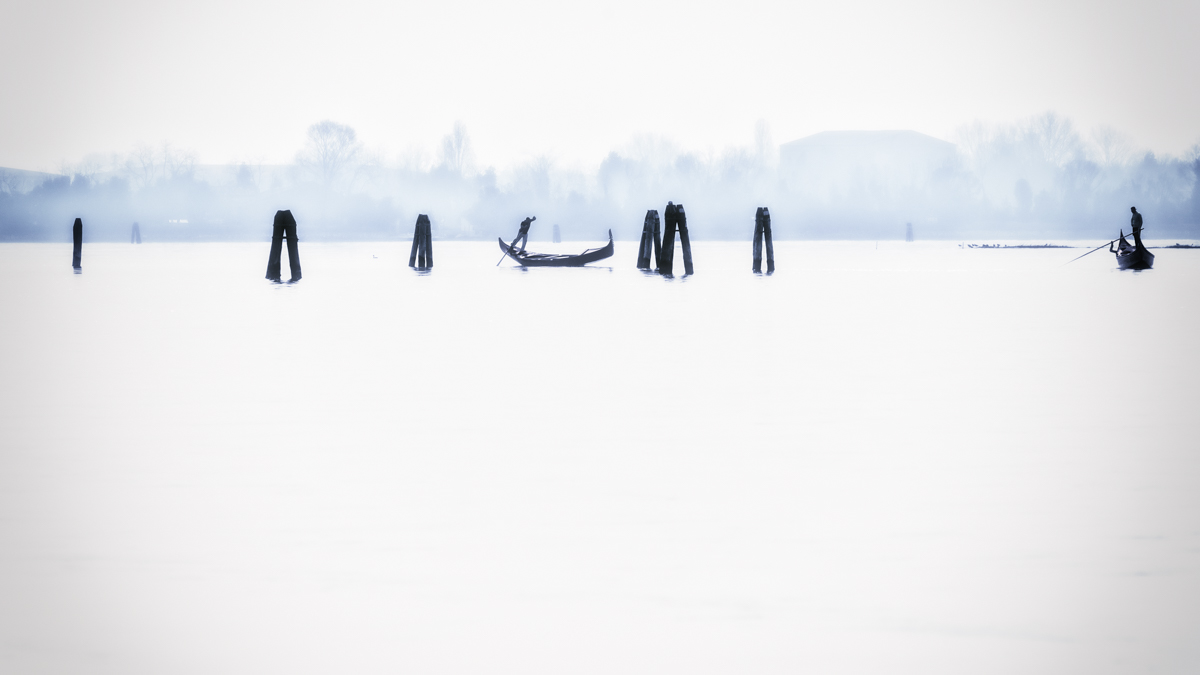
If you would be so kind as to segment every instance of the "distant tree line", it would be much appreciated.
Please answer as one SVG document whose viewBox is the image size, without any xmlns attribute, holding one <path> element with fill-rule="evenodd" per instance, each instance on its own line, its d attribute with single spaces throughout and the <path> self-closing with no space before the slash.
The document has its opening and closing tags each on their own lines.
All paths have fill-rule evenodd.
<svg viewBox="0 0 1200 675">
<path fill-rule="evenodd" d="M 668 200 L 685 204 L 694 238 L 748 239 L 756 206 L 770 206 L 777 238 L 902 238 L 906 221 L 914 223 L 919 238 L 1101 238 L 1128 219 L 1128 207 L 1135 204 L 1147 217 L 1148 237 L 1200 238 L 1200 144 L 1178 158 L 1139 152 L 1128 138 L 1107 127 L 1082 135 L 1067 118 L 1047 113 L 1015 124 L 991 126 L 976 123 L 960 130 L 954 155 L 927 172 L 902 175 L 863 168 L 834 183 L 818 184 L 790 181 L 766 124 L 757 125 L 753 146 L 706 153 L 689 152 L 658 136 L 638 136 L 590 171 L 562 166 L 544 156 L 504 170 L 477 166 L 468 130 L 459 122 L 443 139 L 433 159 L 413 150 L 389 161 L 366 149 L 353 128 L 326 119 L 311 126 L 293 162 L 286 165 L 240 164 L 216 167 L 198 165 L 194 154 L 168 146 L 140 147 L 125 155 L 95 156 L 37 180 L 0 170 L 0 241 L 60 241 L 69 238 L 69 226 L 75 217 L 85 218 L 89 240 L 126 240 L 135 220 L 147 241 L 227 241 L 267 239 L 275 209 L 291 209 L 300 224 L 301 237 L 316 240 L 408 239 L 418 212 L 430 215 L 436 239 L 485 239 L 513 233 L 524 216 L 539 216 L 533 239 L 549 239 L 552 224 L 559 224 L 566 239 L 601 240 L 610 227 L 618 238 L 636 239 L 647 208 L 663 209 Z"/>
</svg>

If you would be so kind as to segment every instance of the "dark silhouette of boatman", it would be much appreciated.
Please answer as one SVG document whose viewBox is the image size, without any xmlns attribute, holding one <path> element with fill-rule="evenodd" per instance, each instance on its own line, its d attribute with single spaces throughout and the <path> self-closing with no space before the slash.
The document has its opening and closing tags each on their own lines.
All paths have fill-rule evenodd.
<svg viewBox="0 0 1200 675">
<path fill-rule="evenodd" d="M 1143 220 L 1142 216 L 1136 209 L 1136 207 L 1131 206 L 1131 228 L 1133 232 L 1134 240 L 1135 244 L 1132 250 L 1145 249 L 1141 239 L 1141 231 L 1143 227 Z M 1119 253 L 1126 256 L 1131 250 L 1126 242 L 1122 231 L 1120 237 L 1120 242 L 1115 250 L 1111 241 L 1109 251 L 1113 253 Z"/>
<path fill-rule="evenodd" d="M 1136 207 L 1131 207 L 1132 214 L 1131 219 L 1131 226 L 1135 240 L 1135 244 L 1138 248 L 1142 248 L 1143 246 L 1141 239 L 1141 232 L 1143 225 L 1143 219 L 1141 214 L 1136 209 Z"/>
<path fill-rule="evenodd" d="M 527 217 L 521 224 L 517 238 L 513 240 L 513 242 L 510 246 L 510 250 L 516 247 L 517 242 L 520 242 L 519 251 L 524 252 L 531 223 L 537 218 L 535 217 Z"/>
</svg>

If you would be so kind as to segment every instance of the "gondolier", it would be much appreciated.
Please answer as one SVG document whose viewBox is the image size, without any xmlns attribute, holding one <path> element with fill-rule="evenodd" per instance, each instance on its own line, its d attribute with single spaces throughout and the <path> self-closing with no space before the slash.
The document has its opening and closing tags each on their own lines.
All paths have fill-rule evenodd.
<svg viewBox="0 0 1200 675">
<path fill-rule="evenodd" d="M 527 242 L 528 234 L 531 224 L 537 217 L 527 217 L 520 225 L 518 236 L 513 241 L 511 245 L 516 250 L 523 252 L 525 251 L 525 246 Z M 515 248 L 518 241 L 520 244 L 519 248 Z"/>
<path fill-rule="evenodd" d="M 531 224 L 537 217 L 527 217 L 520 225 L 519 232 L 516 238 L 509 244 L 506 247 L 501 239 L 502 248 L 505 252 L 497 263 L 497 267 L 505 256 L 515 256 L 524 254 L 528 236 L 528 232 Z M 521 242 L 520 248 L 517 247 L 517 242 Z"/>
<path fill-rule="evenodd" d="M 1155 256 L 1144 245 L 1141 238 L 1141 234 L 1143 227 L 1143 218 L 1136 208 L 1131 206 L 1131 224 L 1134 236 L 1134 245 L 1130 245 L 1126 239 L 1123 230 L 1119 230 L 1119 238 L 1108 242 L 1109 252 L 1115 254 L 1118 268 L 1122 270 L 1143 270 L 1152 268 Z M 1066 264 L 1068 264 L 1102 249 L 1105 243 L 1073 259 Z M 1115 249 L 1113 244 L 1117 244 Z"/>
<path fill-rule="evenodd" d="M 1144 246 L 1141 237 L 1143 226 L 1143 219 L 1141 214 L 1137 212 L 1136 207 L 1131 207 L 1131 227 L 1133 231 L 1134 242 L 1132 246 L 1127 242 L 1122 231 L 1118 240 L 1109 243 L 1109 250 L 1116 255 L 1117 264 L 1120 269 L 1127 269 L 1140 270 L 1152 268 L 1155 256 Z M 1111 245 L 1117 243 L 1116 249 Z"/>
</svg>

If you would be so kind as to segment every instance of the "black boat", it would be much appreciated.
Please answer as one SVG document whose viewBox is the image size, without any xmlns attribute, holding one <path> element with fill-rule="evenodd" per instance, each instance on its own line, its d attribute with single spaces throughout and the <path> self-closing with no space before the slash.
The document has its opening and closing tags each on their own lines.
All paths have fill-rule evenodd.
<svg viewBox="0 0 1200 675">
<path fill-rule="evenodd" d="M 514 249 L 502 239 L 498 239 L 501 250 L 522 266 L 582 266 L 592 262 L 608 258 L 613 255 L 614 247 L 611 230 L 608 231 L 609 239 L 606 246 L 586 250 L 579 254 L 544 254 L 525 252 Z"/>
<path fill-rule="evenodd" d="M 1142 270 L 1152 268 L 1155 256 L 1147 250 L 1137 233 L 1135 231 L 1135 245 L 1130 245 L 1121 230 L 1118 246 L 1115 250 L 1110 246 L 1110 251 L 1115 254 L 1119 269 Z"/>
</svg>

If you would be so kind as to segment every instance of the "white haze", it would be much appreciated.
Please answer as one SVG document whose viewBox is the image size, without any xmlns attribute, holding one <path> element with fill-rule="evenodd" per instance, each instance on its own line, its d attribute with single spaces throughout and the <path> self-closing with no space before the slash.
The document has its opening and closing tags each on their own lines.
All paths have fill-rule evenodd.
<svg viewBox="0 0 1200 675">
<path fill-rule="evenodd" d="M 19 1 L 6 3 L 0 30 L 0 92 L 0 166 L 48 170 L 86 155 L 165 141 L 195 150 L 202 164 L 287 162 L 308 125 L 327 117 L 349 125 L 391 154 L 413 145 L 433 149 L 451 121 L 462 119 L 474 133 L 481 164 L 505 168 L 544 155 L 568 166 L 593 166 L 636 133 L 669 136 L 693 153 L 749 144 L 756 119 L 770 120 L 780 141 L 835 129 L 911 129 L 946 139 L 971 119 L 1008 123 L 1051 108 L 1089 128 L 1111 124 L 1156 154 L 1180 154 L 1198 139 L 1200 60 L 1193 58 L 1193 28 L 1200 23 L 1200 5 L 1184 2 L 882 2 L 588 2 L 438 3 L 217 1 L 201 3 Z"/>
<path fill-rule="evenodd" d="M 54 175 L 0 171 L 0 241 L 59 241 L 75 217 L 82 217 L 88 241 L 126 240 L 135 221 L 149 241 L 217 241 L 263 239 L 275 209 L 292 209 L 306 238 L 330 240 L 387 240 L 408 237 L 417 214 L 429 214 L 438 239 L 484 239 L 510 235 L 517 222 L 530 215 L 540 218 L 533 237 L 546 239 L 557 224 L 568 239 L 600 240 L 610 228 L 617 238 L 637 238 L 647 209 L 662 210 L 668 200 L 686 205 L 692 235 L 701 239 L 745 239 L 757 206 L 769 206 L 777 238 L 896 239 L 910 222 L 921 239 L 1078 238 L 1104 241 L 1129 222 L 1128 207 L 1136 204 L 1157 237 L 1200 238 L 1200 143 L 1181 156 L 1155 156 L 1112 127 L 1085 130 L 1058 113 L 1045 112 L 1013 123 L 989 125 L 977 122 L 956 130 L 957 145 L 912 131 L 825 132 L 779 145 L 765 120 L 754 125 L 754 142 L 716 152 L 693 152 L 664 136 L 640 134 L 609 153 L 599 165 L 581 170 L 544 155 L 503 169 L 481 164 L 474 135 L 461 120 L 450 127 L 432 152 L 413 148 L 392 159 L 378 152 L 350 126 L 328 119 L 310 125 L 288 164 L 200 165 L 196 152 L 170 145 L 140 146 L 129 153 L 94 154 Z"/>
<path fill-rule="evenodd" d="M 756 206 L 771 207 L 781 238 L 888 238 L 898 236 L 909 221 L 923 238 L 1108 237 L 1132 204 L 1146 212 L 1147 226 L 1163 237 L 1199 237 L 1200 60 L 1192 58 L 1192 28 L 1200 23 L 1197 3 L 948 2 L 744 3 L 733 5 L 659 2 L 551 3 L 214 2 L 158 4 L 127 0 L 111 3 L 9 2 L 0 29 L 0 168 L 0 241 L 60 240 L 66 223 L 80 216 L 93 240 L 118 240 L 138 221 L 152 240 L 260 239 L 274 209 L 293 208 L 308 238 L 385 239 L 406 236 L 417 213 L 429 213 L 437 238 L 485 238 L 508 233 L 524 216 L 538 215 L 537 237 L 557 222 L 569 238 L 594 239 L 611 227 L 618 237 L 635 236 L 646 210 L 682 201 L 700 238 L 743 238 Z M 830 148 L 799 173 L 786 161 L 788 144 L 824 131 L 911 131 L 958 144 L 953 157 L 849 166 L 813 181 L 811 169 L 845 154 Z M 309 130 L 324 123 L 354 132 L 338 170 L 314 164 Z"/>
</svg>

